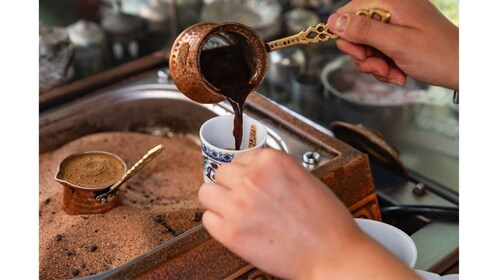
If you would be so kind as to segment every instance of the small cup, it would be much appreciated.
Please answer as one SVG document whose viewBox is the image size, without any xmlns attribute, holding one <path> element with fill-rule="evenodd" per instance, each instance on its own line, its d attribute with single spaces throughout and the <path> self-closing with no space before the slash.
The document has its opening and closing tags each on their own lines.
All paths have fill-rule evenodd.
<svg viewBox="0 0 498 280">
<path fill-rule="evenodd" d="M 234 119 L 234 115 L 221 115 L 208 120 L 201 126 L 200 131 L 201 146 L 203 161 L 204 182 L 215 182 L 215 175 L 216 171 L 220 165 L 231 162 L 234 158 L 243 153 L 255 149 L 265 147 L 268 133 L 264 125 L 252 118 L 244 115 L 243 118 L 242 138 L 240 150 L 235 150 L 235 140 L 233 135 Z M 250 129 L 253 124 L 256 129 L 256 141 L 254 147 L 249 148 Z"/>
<path fill-rule="evenodd" d="M 63 159 L 59 165 L 54 179 L 63 186 L 63 208 L 66 213 L 70 215 L 97 214 L 108 212 L 120 203 L 120 198 L 117 192 L 112 195 L 108 196 L 106 201 L 102 203 L 96 199 L 97 196 L 108 191 L 113 184 L 121 179 L 127 169 L 125 162 L 115 154 L 101 151 L 89 151 L 72 154 Z"/>
<path fill-rule="evenodd" d="M 411 268 L 414 268 L 417 258 L 417 249 L 413 240 L 405 232 L 395 227 L 380 221 L 356 218 L 355 220 L 358 226 L 368 235 L 379 243 L 404 263 Z"/>
</svg>

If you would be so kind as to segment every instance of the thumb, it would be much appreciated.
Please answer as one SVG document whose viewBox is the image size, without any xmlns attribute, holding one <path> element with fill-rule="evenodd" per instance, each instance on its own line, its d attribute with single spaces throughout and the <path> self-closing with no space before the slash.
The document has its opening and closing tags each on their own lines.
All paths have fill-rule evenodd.
<svg viewBox="0 0 498 280">
<path fill-rule="evenodd" d="M 343 39 L 352 43 L 368 45 L 373 47 L 388 55 L 396 50 L 400 46 L 400 42 L 409 40 L 406 29 L 401 26 L 386 23 L 363 16 L 359 16 L 349 13 L 334 13 L 328 18 L 327 25 L 329 30 Z"/>
</svg>

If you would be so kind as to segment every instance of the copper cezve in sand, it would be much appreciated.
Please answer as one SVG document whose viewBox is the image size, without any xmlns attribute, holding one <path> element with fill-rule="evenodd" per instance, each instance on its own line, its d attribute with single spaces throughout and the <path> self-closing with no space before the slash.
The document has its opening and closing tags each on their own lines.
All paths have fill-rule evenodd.
<svg viewBox="0 0 498 280">
<path fill-rule="evenodd" d="M 120 202 L 118 192 L 108 197 L 106 203 L 100 203 L 96 198 L 97 195 L 104 193 L 116 182 L 122 178 L 126 171 L 126 164 L 121 158 L 111 153 L 100 151 L 88 151 L 70 155 L 61 162 L 58 168 L 55 179 L 64 186 L 63 195 L 63 208 L 66 213 L 71 215 L 88 214 L 104 213 L 115 207 Z"/>
<path fill-rule="evenodd" d="M 99 151 L 80 153 L 72 155 L 63 160 L 59 166 L 56 176 L 56 180 L 64 186 L 64 210 L 69 214 L 90 214 L 103 213 L 110 210 L 119 203 L 118 188 L 125 182 L 132 177 L 154 158 L 164 149 L 164 145 L 158 145 L 150 150 L 137 162 L 127 171 L 125 163 L 120 158 L 113 154 Z"/>
</svg>

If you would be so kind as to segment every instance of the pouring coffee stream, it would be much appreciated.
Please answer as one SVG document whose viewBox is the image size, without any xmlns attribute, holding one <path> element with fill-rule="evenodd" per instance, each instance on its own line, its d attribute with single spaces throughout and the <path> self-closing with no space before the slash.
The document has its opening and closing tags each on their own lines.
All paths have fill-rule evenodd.
<svg viewBox="0 0 498 280">
<path fill-rule="evenodd" d="M 169 63 L 172 79 L 180 91 L 189 98 L 200 103 L 216 103 L 227 99 L 232 106 L 235 114 L 234 127 L 235 149 L 239 150 L 242 137 L 242 119 L 244 103 L 247 97 L 262 81 L 265 75 L 267 67 L 267 52 L 300 44 L 318 43 L 340 38 L 335 34 L 330 32 L 324 22 L 293 35 L 267 43 L 266 44 L 254 30 L 247 26 L 239 23 L 230 22 L 217 24 L 213 23 L 202 23 L 196 24 L 186 29 L 176 38 L 171 49 Z M 385 11 L 377 9 L 371 10 L 360 10 L 356 14 L 380 20 L 387 23 L 391 15 Z"/>
</svg>

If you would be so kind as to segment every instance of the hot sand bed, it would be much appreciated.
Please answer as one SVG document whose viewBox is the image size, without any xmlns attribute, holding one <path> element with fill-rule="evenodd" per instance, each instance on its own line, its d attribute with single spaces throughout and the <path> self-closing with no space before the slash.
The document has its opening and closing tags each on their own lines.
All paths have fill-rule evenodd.
<svg viewBox="0 0 498 280">
<path fill-rule="evenodd" d="M 106 271 L 147 252 L 153 248 L 199 224 L 203 209 L 197 199 L 197 190 L 203 182 L 202 173 L 202 159 L 199 145 L 187 135 L 178 135 L 168 138 L 137 133 L 123 132 L 106 132 L 88 135 L 73 141 L 53 151 L 40 155 L 39 164 L 39 225 L 40 279 L 62 279 L 86 276 Z M 165 147 L 162 153 L 120 188 L 121 204 L 107 213 L 87 215 L 67 215 L 62 208 L 62 194 L 63 188 L 54 178 L 58 165 L 64 158 L 73 153 L 92 150 L 100 150 L 116 154 L 124 160 L 129 168 L 151 148 L 162 143 Z"/>
</svg>

